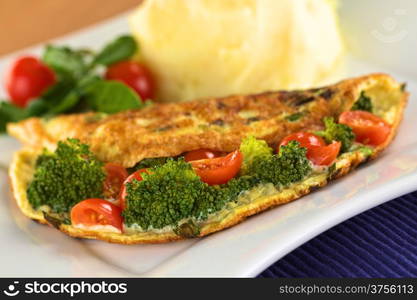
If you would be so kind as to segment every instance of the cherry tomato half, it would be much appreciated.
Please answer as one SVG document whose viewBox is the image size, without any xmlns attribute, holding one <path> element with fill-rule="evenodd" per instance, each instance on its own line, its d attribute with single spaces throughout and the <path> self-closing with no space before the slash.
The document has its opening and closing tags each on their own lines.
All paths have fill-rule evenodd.
<svg viewBox="0 0 417 300">
<path fill-rule="evenodd" d="M 122 61 L 109 66 L 104 77 L 109 80 L 115 80 L 122 81 L 136 91 L 140 96 L 143 101 L 148 99 L 152 99 L 155 93 L 155 82 L 151 73 L 147 67 L 140 63 L 133 61 Z"/>
<path fill-rule="evenodd" d="M 193 161 L 190 162 L 193 168 L 202 181 L 210 185 L 222 184 L 226 183 L 231 179 L 236 176 L 240 169 L 243 160 L 243 156 L 240 151 L 236 150 L 223 157 L 219 157 L 210 159 L 206 159 Z"/>
<path fill-rule="evenodd" d="M 325 146 L 326 144 L 324 140 L 321 137 L 311 133 L 307 132 L 299 132 L 292 134 L 285 137 L 281 142 L 279 146 L 280 147 L 289 143 L 287 142 L 294 140 L 299 142 L 301 147 L 304 147 L 308 149 L 312 146 Z"/>
<path fill-rule="evenodd" d="M 125 181 L 128 176 L 128 173 L 124 167 L 120 165 L 112 163 L 107 163 L 104 167 L 106 174 L 106 178 L 104 182 L 104 194 L 105 198 L 117 199 L 124 181 Z"/>
<path fill-rule="evenodd" d="M 341 142 L 334 142 L 330 145 L 326 145 L 325 141 L 320 137 L 311 133 L 307 132 L 297 132 L 286 137 L 282 140 L 279 146 L 287 145 L 290 141 L 294 140 L 299 142 L 301 147 L 307 148 L 306 157 L 316 165 L 328 165 L 332 163 L 337 156 L 340 150 Z M 277 151 L 279 153 L 279 147 Z"/>
<path fill-rule="evenodd" d="M 96 198 L 90 198 L 82 201 L 76 204 L 71 210 L 71 219 L 72 223 L 76 225 L 79 224 L 87 226 L 102 225 L 110 225 L 116 228 L 120 231 L 124 230 L 123 229 L 123 220 L 121 215 L 122 211 L 119 207 L 105 200 Z"/>
<path fill-rule="evenodd" d="M 30 56 L 26 56 L 20 58 L 15 61 L 6 77 L 6 84 L 5 82 L 6 89 L 13 103 L 18 106 L 25 107 L 31 99 L 38 97 L 50 86 L 55 83 L 55 75 L 52 70 L 38 59 Z"/>
<path fill-rule="evenodd" d="M 187 162 L 204 159 L 209 159 L 217 157 L 220 157 L 222 153 L 219 151 L 215 151 L 207 149 L 197 149 L 199 150 L 194 150 L 186 153 L 184 157 L 185 161 Z"/>
<path fill-rule="evenodd" d="M 338 142 L 334 141 L 334 142 L 326 146 L 314 146 L 309 149 L 309 160 L 310 160 L 316 165 L 322 166 L 325 165 L 329 165 L 333 163 L 333 162 L 337 157 L 340 151 L 341 146 L 341 142 Z"/>
<path fill-rule="evenodd" d="M 149 174 L 149 173 L 148 169 L 144 168 L 145 169 L 140 169 L 137 171 L 136 171 L 126 178 L 122 185 L 119 197 L 119 205 L 123 210 L 126 206 L 126 202 L 127 190 L 126 184 L 130 182 L 134 179 L 139 180 L 137 181 L 142 181 L 143 179 L 141 175 L 141 174 L 145 173 Z"/>
<path fill-rule="evenodd" d="M 361 143 L 370 145 L 377 146 L 381 144 L 386 140 L 389 135 L 391 130 L 391 126 L 387 122 L 375 115 L 371 113 L 364 111 L 346 111 L 341 114 L 339 118 L 339 122 L 347 125 L 351 127 L 356 136 L 356 141 Z"/>
</svg>

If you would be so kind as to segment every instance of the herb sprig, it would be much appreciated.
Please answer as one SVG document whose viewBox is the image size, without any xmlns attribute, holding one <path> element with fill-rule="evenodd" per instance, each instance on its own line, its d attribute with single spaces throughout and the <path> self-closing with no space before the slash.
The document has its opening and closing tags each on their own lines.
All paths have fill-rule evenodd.
<svg viewBox="0 0 417 300">
<path fill-rule="evenodd" d="M 102 75 L 104 68 L 112 64 L 131 58 L 138 50 L 138 45 L 131 35 L 123 35 L 108 43 L 97 53 L 84 49 L 73 49 L 67 46 L 47 45 L 44 49 L 41 60 L 54 71 L 57 81 L 36 99 L 32 100 L 26 108 L 21 108 L 6 100 L 0 101 L 0 133 L 5 131 L 7 123 L 19 121 L 31 117 L 52 117 L 58 114 L 81 112 L 91 110 L 104 113 L 116 113 L 124 110 L 140 108 L 144 105 L 139 95 L 127 85 L 117 81 L 105 80 Z"/>
</svg>

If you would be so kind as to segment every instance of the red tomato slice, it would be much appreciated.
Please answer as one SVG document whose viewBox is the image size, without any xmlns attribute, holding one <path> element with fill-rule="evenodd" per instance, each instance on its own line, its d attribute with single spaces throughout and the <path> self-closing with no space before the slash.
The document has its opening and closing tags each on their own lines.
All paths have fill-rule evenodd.
<svg viewBox="0 0 417 300">
<path fill-rule="evenodd" d="M 306 157 L 316 165 L 328 165 L 332 163 L 337 156 L 340 150 L 341 144 L 340 142 L 334 142 L 330 145 L 326 145 L 325 141 L 320 137 L 311 133 L 307 132 L 299 132 L 290 135 L 284 138 L 281 142 L 279 146 L 287 145 L 290 141 L 294 140 L 299 142 L 301 147 L 307 148 Z M 277 151 L 279 153 L 279 147 Z"/>
<path fill-rule="evenodd" d="M 350 127 L 351 127 L 356 136 L 356 141 L 361 143 L 370 145 L 377 146 L 381 144 L 386 140 L 389 135 L 391 130 L 391 126 L 387 122 L 375 115 L 371 113 L 364 111 L 346 111 L 341 114 L 339 118 L 339 123 L 345 124 Z"/>
<path fill-rule="evenodd" d="M 334 142 L 326 146 L 314 146 L 309 149 L 308 152 L 309 153 L 308 158 L 316 165 L 322 166 L 325 165 L 330 165 L 337 157 L 340 151 L 341 146 L 341 142 Z"/>
<path fill-rule="evenodd" d="M 108 163 L 104 166 L 106 174 L 106 178 L 104 182 L 104 194 L 105 198 L 117 199 L 124 181 L 125 181 L 128 176 L 126 169 L 122 166 L 117 164 L 112 163 Z"/>
<path fill-rule="evenodd" d="M 112 65 L 106 70 L 105 79 L 122 81 L 136 91 L 140 96 L 143 101 L 148 99 L 152 99 L 155 93 L 155 82 L 151 73 L 148 68 L 144 65 L 140 63 L 133 61 L 127 61 L 118 62 Z"/>
<path fill-rule="evenodd" d="M 37 58 L 29 56 L 19 58 L 15 61 L 6 77 L 6 88 L 13 103 L 21 107 L 25 107 L 31 99 L 39 97 L 45 89 L 55 83 L 55 76 L 54 72 Z"/>
<path fill-rule="evenodd" d="M 122 185 L 119 197 L 119 205 L 123 210 L 126 206 L 126 201 L 127 191 L 126 184 L 130 182 L 134 179 L 139 180 L 137 181 L 142 181 L 143 179 L 141 175 L 142 173 L 146 173 L 149 174 L 149 173 L 148 169 L 144 168 L 137 171 L 136 171 L 126 178 Z"/>
<path fill-rule="evenodd" d="M 236 176 L 240 169 L 243 160 L 243 156 L 240 151 L 236 150 L 223 157 L 208 159 L 198 160 L 190 162 L 193 168 L 202 181 L 210 185 L 222 184 L 226 183 L 231 179 Z"/>
<path fill-rule="evenodd" d="M 123 220 L 121 215 L 122 211 L 119 207 L 113 204 L 108 201 L 101 199 L 93 198 L 84 200 L 76 204 L 71 210 L 71 222 L 76 225 L 82 224 L 86 226 L 103 225 L 110 225 L 116 228 L 121 231 L 123 230 Z"/>
<path fill-rule="evenodd" d="M 299 142 L 301 147 L 304 147 L 308 149 L 312 146 L 325 146 L 326 144 L 324 140 L 321 137 L 308 132 L 298 132 L 293 134 L 292 134 L 285 137 L 281 142 L 279 146 L 280 147 L 289 143 L 287 142 L 294 140 Z M 279 147 L 278 149 L 277 153 L 278 151 L 279 153 Z"/>
<path fill-rule="evenodd" d="M 207 149 L 197 149 L 199 150 L 194 150 L 186 153 L 184 157 L 185 161 L 187 162 L 204 159 L 209 159 L 217 157 L 220 157 L 222 153 L 219 151 L 215 151 Z"/>
</svg>

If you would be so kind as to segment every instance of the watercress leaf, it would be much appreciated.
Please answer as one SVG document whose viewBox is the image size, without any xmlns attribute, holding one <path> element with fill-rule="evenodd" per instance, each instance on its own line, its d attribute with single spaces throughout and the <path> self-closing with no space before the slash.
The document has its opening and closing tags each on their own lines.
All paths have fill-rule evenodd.
<svg viewBox="0 0 417 300">
<path fill-rule="evenodd" d="M 136 42 L 132 36 L 128 35 L 124 35 L 119 37 L 115 40 L 108 44 L 98 53 L 93 62 L 93 64 L 101 64 L 107 66 L 126 59 L 130 58 L 136 51 L 138 47 Z"/>
<path fill-rule="evenodd" d="M 16 106 L 11 103 L 7 101 L 1 101 L 0 104 L 0 133 L 1 133 L 5 132 L 6 126 L 7 123 L 12 122 L 17 122 L 26 118 L 27 114 L 25 110 Z"/>
<path fill-rule="evenodd" d="M 31 116 L 53 116 L 57 114 L 65 112 L 72 107 L 76 105 L 79 100 L 79 93 L 77 89 L 77 82 L 73 79 L 67 78 L 64 80 L 59 81 L 49 88 L 42 94 L 40 98 L 31 102 L 30 106 L 28 107 L 28 111 Z"/>
<path fill-rule="evenodd" d="M 87 66 L 85 61 L 85 57 L 83 53 L 79 51 L 75 51 L 69 48 L 70 47 L 48 45 L 45 49 L 42 58 L 43 61 L 55 71 L 60 79 L 65 79 L 68 77 L 76 78 L 82 75 L 87 70 Z"/>
<path fill-rule="evenodd" d="M 49 107 L 47 103 L 41 98 L 40 98 L 30 101 L 26 109 L 26 110 L 28 117 L 42 116 L 45 113 L 49 110 Z"/>
<path fill-rule="evenodd" d="M 77 88 L 83 92 L 87 90 L 88 90 L 89 86 L 90 86 L 99 81 L 103 81 L 102 80 L 98 75 L 91 74 L 93 75 L 88 74 L 80 79 L 77 83 Z"/>
<path fill-rule="evenodd" d="M 55 107 L 50 110 L 50 114 L 57 114 L 70 111 L 74 107 L 75 107 L 89 88 L 92 85 L 96 82 L 101 80 L 100 76 L 87 74 L 81 78 L 76 83 L 75 87 L 71 88 Z"/>
<path fill-rule="evenodd" d="M 116 113 L 125 110 L 139 108 L 143 106 L 142 102 L 140 98 L 136 92 L 126 85 L 122 83 L 117 81 L 112 81 L 102 80 L 94 83 L 89 86 L 84 96 L 86 100 L 92 109 L 99 112 L 110 113 Z"/>
<path fill-rule="evenodd" d="M 68 79 L 59 82 L 50 88 L 43 96 L 42 100 L 48 107 L 44 114 L 46 116 L 53 116 L 57 114 L 64 113 L 69 111 L 76 106 L 89 86 L 98 81 L 102 79 L 96 75 L 91 75 L 89 74 L 82 77 L 77 81 Z"/>
<path fill-rule="evenodd" d="M 53 116 L 57 114 L 63 113 L 67 111 L 76 105 L 80 99 L 80 94 L 78 90 L 74 89 L 63 96 L 57 104 L 49 109 L 45 115 L 48 116 Z"/>
<path fill-rule="evenodd" d="M 57 105 L 66 95 L 76 88 L 77 84 L 76 80 L 68 79 L 66 80 L 58 81 L 58 82 L 49 88 L 43 93 L 41 97 L 49 107 L 53 107 Z"/>
</svg>

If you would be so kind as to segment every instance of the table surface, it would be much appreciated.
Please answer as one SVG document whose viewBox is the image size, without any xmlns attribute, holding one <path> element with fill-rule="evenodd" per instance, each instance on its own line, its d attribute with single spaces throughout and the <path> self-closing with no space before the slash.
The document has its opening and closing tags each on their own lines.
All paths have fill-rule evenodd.
<svg viewBox="0 0 417 300">
<path fill-rule="evenodd" d="M 3 40 L 7 36 L 7 42 L 0 43 L 0 56 L 16 50 L 57 37 L 100 21 L 133 8 L 139 4 L 142 0 L 35 0 L 0 0 L 0 36 Z"/>
<path fill-rule="evenodd" d="M 258 276 L 260 277 L 351 277 L 386 278 L 417 277 L 417 191 L 390 201 L 356 216 L 332 228 L 299 247 L 272 265 Z"/>
</svg>

